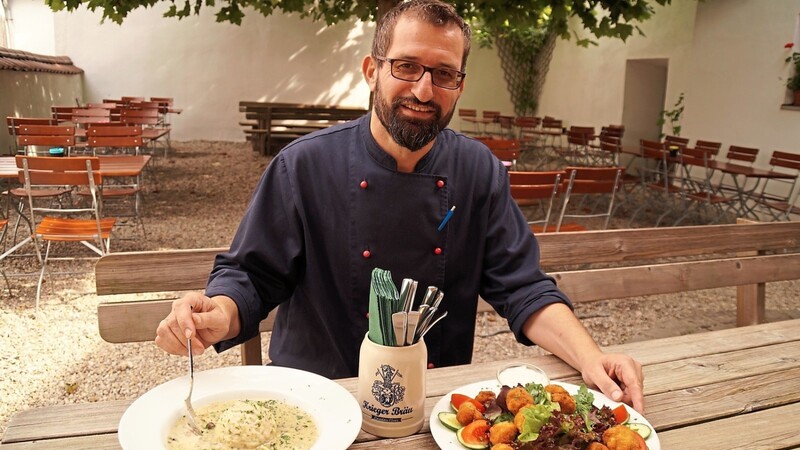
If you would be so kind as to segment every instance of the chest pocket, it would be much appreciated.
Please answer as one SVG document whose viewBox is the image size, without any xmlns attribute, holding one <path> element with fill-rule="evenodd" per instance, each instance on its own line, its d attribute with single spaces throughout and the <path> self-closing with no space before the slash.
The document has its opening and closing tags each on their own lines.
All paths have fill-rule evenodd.
<svg viewBox="0 0 800 450">
<path fill-rule="evenodd" d="M 446 178 L 432 175 L 385 172 L 365 179 L 367 187 L 358 189 L 354 197 L 351 242 L 354 251 L 353 260 L 354 275 L 360 278 L 366 273 L 366 281 L 374 267 L 390 270 L 397 285 L 404 278 L 414 278 L 423 287 L 430 285 L 442 286 L 444 281 L 447 233 L 447 226 L 440 232 L 437 228 L 449 208 Z M 363 286 L 363 280 L 353 285 Z"/>
</svg>

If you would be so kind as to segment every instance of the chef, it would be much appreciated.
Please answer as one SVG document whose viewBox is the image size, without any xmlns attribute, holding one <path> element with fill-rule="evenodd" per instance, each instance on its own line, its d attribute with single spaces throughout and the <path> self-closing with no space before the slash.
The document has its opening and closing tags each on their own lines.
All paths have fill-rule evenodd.
<svg viewBox="0 0 800 450">
<path fill-rule="evenodd" d="M 186 338 L 191 337 L 199 351 L 213 344 L 219 352 L 257 335 L 259 323 L 273 309 L 279 306 L 268 351 L 272 364 L 311 371 L 333 379 L 357 375 L 359 347 L 368 328 L 369 276 L 375 267 L 391 271 L 398 286 L 403 278 L 417 279 L 420 286 L 436 286 L 446 293 L 439 309 L 449 315 L 425 336 L 430 367 L 467 364 L 471 361 L 478 295 L 487 300 L 508 322 L 518 341 L 526 345 L 539 344 L 582 372 L 584 380 L 616 400 L 626 401 L 642 412 L 644 408 L 642 367 L 627 355 L 603 354 L 574 315 L 570 301 L 539 267 L 539 247 L 522 214 L 511 197 L 506 169 L 483 144 L 447 128 L 465 84 L 465 67 L 470 48 L 470 29 L 450 6 L 435 0 L 417 0 L 400 4 L 384 16 L 377 26 L 371 54 L 363 59 L 362 72 L 375 98 L 371 113 L 355 121 L 310 134 L 291 143 L 274 158 L 261 179 L 228 252 L 217 256 L 205 293 L 191 293 L 176 301 L 169 316 L 159 325 L 156 343 L 169 353 L 186 355 Z"/>
</svg>

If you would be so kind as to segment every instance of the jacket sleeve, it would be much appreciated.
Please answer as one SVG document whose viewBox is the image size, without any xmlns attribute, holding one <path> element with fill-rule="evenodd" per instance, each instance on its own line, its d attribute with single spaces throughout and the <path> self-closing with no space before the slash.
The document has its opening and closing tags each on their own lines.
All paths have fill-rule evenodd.
<svg viewBox="0 0 800 450">
<path fill-rule="evenodd" d="M 294 187 L 291 182 L 284 158 L 278 155 L 268 167 L 257 186 L 251 201 L 234 237 L 229 252 L 218 254 L 206 288 L 207 296 L 225 295 L 233 299 L 238 307 L 241 329 L 240 335 L 231 340 L 218 343 L 215 348 L 221 351 L 243 342 L 257 335 L 260 321 L 267 317 L 269 312 L 292 295 L 302 270 L 305 251 L 303 226 L 296 207 Z"/>
<path fill-rule="evenodd" d="M 534 313 L 545 306 L 554 303 L 564 303 L 572 308 L 572 304 L 565 294 L 558 289 L 554 279 L 543 272 L 540 267 L 540 255 L 538 243 L 530 229 L 525 218 L 511 196 L 507 170 L 499 163 L 492 194 L 481 285 L 481 296 L 494 307 L 497 312 L 506 319 L 518 342 L 528 346 L 533 344 L 521 331 L 526 320 Z"/>
</svg>

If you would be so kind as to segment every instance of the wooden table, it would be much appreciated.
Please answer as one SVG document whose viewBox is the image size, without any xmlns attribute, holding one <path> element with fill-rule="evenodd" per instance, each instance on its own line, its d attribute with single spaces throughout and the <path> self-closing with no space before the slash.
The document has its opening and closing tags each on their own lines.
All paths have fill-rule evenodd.
<svg viewBox="0 0 800 450">
<path fill-rule="evenodd" d="M 647 410 L 645 416 L 656 429 L 663 449 L 700 450 L 762 449 L 782 449 L 800 446 L 800 435 L 796 419 L 800 416 L 800 319 L 633 343 L 610 347 L 609 351 L 623 351 L 637 358 L 645 366 Z M 0 449 L 119 449 L 116 433 L 120 417 L 132 401 L 113 401 L 44 407 L 22 411 L 11 418 Z M 427 381 L 426 416 L 441 397 L 456 387 L 493 378 L 495 371 L 507 361 L 492 362 L 429 370 Z M 415 435 L 398 439 L 378 439 L 362 431 L 350 449 L 432 450 L 438 448 L 429 432 L 427 417 L 423 429 Z M 575 383 L 579 382 L 578 373 L 552 355 L 527 359 L 544 369 L 552 379 Z M 351 378 L 336 381 L 351 392 L 355 393 L 356 379 Z"/>
<path fill-rule="evenodd" d="M 273 146 L 273 139 L 277 140 L 290 141 L 302 136 L 331 126 L 335 124 L 354 120 L 366 114 L 368 110 L 357 107 L 349 107 L 333 105 L 240 101 L 239 110 L 244 113 L 248 122 L 239 122 L 249 128 L 244 129 L 248 139 L 252 139 L 254 150 L 263 155 L 269 154 Z"/>
<path fill-rule="evenodd" d="M 144 169 L 151 159 L 151 155 L 121 155 L 119 156 L 98 156 L 100 163 L 100 171 L 103 176 L 108 177 L 137 177 L 141 175 Z M 0 179 L 11 180 L 17 180 L 19 168 L 17 168 L 14 156 L 0 157 Z"/>
</svg>

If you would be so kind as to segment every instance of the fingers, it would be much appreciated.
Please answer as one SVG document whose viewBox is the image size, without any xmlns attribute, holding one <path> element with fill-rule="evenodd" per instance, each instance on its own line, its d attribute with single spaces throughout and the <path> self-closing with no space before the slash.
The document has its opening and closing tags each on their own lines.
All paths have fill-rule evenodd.
<svg viewBox="0 0 800 450">
<path fill-rule="evenodd" d="M 169 354 L 186 356 L 188 355 L 187 344 L 186 340 L 179 334 L 179 327 L 175 318 L 171 312 L 168 317 L 161 321 L 156 331 L 156 335 L 155 342 L 157 346 L 161 348 Z"/>
<path fill-rule="evenodd" d="M 641 364 L 626 355 L 614 354 L 607 354 L 601 358 L 599 367 L 588 368 L 587 375 L 590 381 L 602 392 L 612 400 L 627 403 L 640 413 L 644 413 L 645 407 L 643 388 L 644 377 Z"/>
<path fill-rule="evenodd" d="M 597 386 L 600 391 L 613 400 L 619 402 L 623 402 L 625 394 L 622 388 L 611 378 L 608 375 L 604 374 L 597 379 L 593 380 Z"/>
<path fill-rule="evenodd" d="M 173 302 L 171 315 L 174 315 L 176 322 L 176 330 L 174 330 L 177 335 L 181 335 L 184 339 L 188 339 L 196 334 L 196 325 L 193 319 L 192 314 L 195 309 L 199 311 L 202 304 L 202 299 L 197 299 L 196 295 L 188 294 L 177 301 Z"/>
<path fill-rule="evenodd" d="M 172 310 L 168 316 L 160 322 L 156 332 L 155 344 L 170 354 L 188 356 L 187 338 L 191 335 L 193 342 L 193 353 L 197 355 L 204 353 L 206 344 L 199 339 L 197 335 L 198 326 L 194 319 L 193 309 L 200 310 L 203 304 L 203 295 L 198 293 L 191 293 L 172 303 Z"/>
<path fill-rule="evenodd" d="M 637 361 L 625 355 L 611 355 L 613 362 L 611 365 L 610 376 L 614 377 L 622 393 L 621 401 L 633 406 L 634 409 L 643 414 L 645 410 L 644 394 L 643 390 L 644 384 L 644 374 L 641 364 Z"/>
</svg>

